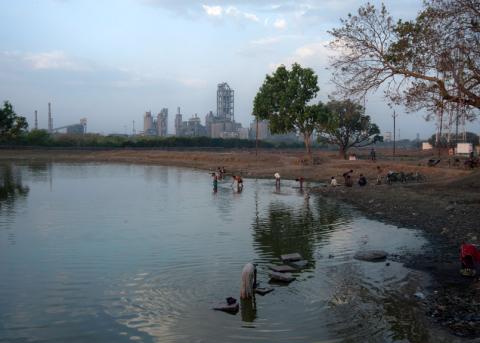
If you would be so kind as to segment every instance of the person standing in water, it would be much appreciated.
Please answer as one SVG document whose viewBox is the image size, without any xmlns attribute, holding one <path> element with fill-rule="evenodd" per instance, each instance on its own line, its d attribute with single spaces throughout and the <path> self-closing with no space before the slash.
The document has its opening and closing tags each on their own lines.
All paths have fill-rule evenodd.
<svg viewBox="0 0 480 343">
<path fill-rule="evenodd" d="M 330 184 L 333 188 L 334 187 L 338 186 L 338 183 L 334 175 L 333 177 L 332 175 L 331 179 Z"/>
<path fill-rule="evenodd" d="M 240 193 L 243 189 L 243 178 L 242 180 L 241 176 L 237 176 L 233 175 L 232 177 L 233 179 L 232 186 L 236 183 L 237 192 Z"/>
<path fill-rule="evenodd" d="M 300 185 L 300 190 L 304 189 L 303 188 L 303 183 L 305 179 L 302 177 L 300 177 L 295 180 L 298 181 Z"/>
<path fill-rule="evenodd" d="M 214 173 L 213 175 L 213 192 L 216 193 L 218 189 L 218 178 Z"/>
<path fill-rule="evenodd" d="M 275 179 L 275 182 L 276 188 L 280 188 L 280 175 L 277 171 L 274 175 Z"/>
</svg>

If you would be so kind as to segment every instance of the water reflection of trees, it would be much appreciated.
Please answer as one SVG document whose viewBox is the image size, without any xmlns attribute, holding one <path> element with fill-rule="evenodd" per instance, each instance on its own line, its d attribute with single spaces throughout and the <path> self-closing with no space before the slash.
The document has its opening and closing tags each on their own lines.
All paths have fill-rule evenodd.
<svg viewBox="0 0 480 343">
<path fill-rule="evenodd" d="M 20 170 L 11 164 L 3 163 L 5 164 L 0 164 L 0 213 L 6 212 L 8 213 L 12 211 L 14 204 L 16 200 L 22 198 L 26 198 L 29 192 L 29 187 L 23 185 Z"/>
<path fill-rule="evenodd" d="M 298 252 L 306 259 L 313 261 L 315 246 L 320 242 L 328 238 L 337 227 L 339 222 L 347 219 L 348 213 L 345 213 L 337 204 L 330 202 L 326 202 L 320 197 L 310 197 L 305 194 L 303 204 L 293 206 L 293 205 L 278 201 L 274 201 L 269 204 L 267 211 L 263 214 L 257 211 L 252 225 L 255 250 L 265 257 L 273 258 L 277 258 L 282 254 L 294 252 Z"/>
</svg>

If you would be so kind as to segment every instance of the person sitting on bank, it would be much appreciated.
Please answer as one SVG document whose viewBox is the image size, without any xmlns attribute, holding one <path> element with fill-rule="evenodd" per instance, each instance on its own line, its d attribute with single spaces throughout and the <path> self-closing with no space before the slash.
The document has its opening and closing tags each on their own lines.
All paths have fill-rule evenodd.
<svg viewBox="0 0 480 343">
<path fill-rule="evenodd" d="M 353 187 L 353 180 L 350 175 L 347 175 L 346 179 L 345 180 L 345 186 L 348 187 Z"/>
<path fill-rule="evenodd" d="M 367 182 L 367 180 L 363 174 L 360 174 L 360 176 L 358 182 L 359 186 L 366 186 Z"/>
<path fill-rule="evenodd" d="M 333 177 L 332 175 L 331 179 L 330 184 L 333 188 L 334 187 L 338 186 L 338 183 L 334 175 Z"/>
</svg>

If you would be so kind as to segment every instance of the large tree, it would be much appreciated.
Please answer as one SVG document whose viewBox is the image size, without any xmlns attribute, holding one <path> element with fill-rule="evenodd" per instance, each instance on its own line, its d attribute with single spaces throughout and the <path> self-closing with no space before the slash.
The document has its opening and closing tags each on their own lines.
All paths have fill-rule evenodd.
<svg viewBox="0 0 480 343">
<path fill-rule="evenodd" d="M 269 125 L 271 133 L 288 133 L 294 131 L 299 131 L 303 137 L 307 153 L 311 154 L 311 137 L 318 122 L 321 108 L 315 105 L 307 105 L 311 100 L 316 97 L 319 88 L 317 84 L 317 77 L 313 70 L 309 68 L 302 68 L 299 64 L 295 63 L 289 71 L 283 64 L 271 75 L 267 75 L 265 80 L 254 99 L 254 107 L 253 112 L 256 117 L 260 119 L 265 119 L 269 121 Z"/>
<path fill-rule="evenodd" d="M 370 145 L 378 141 L 383 141 L 383 137 L 379 136 L 380 131 L 377 125 L 371 122 L 370 116 L 366 115 L 363 106 L 350 100 L 332 100 L 327 103 L 328 115 L 323 117 L 317 129 L 320 134 L 320 140 L 331 144 L 338 145 L 340 156 L 346 159 L 348 150 L 353 147 L 362 147 Z"/>
<path fill-rule="evenodd" d="M 379 11 L 371 4 L 361 7 L 356 15 L 350 15 L 341 21 L 342 26 L 331 31 L 334 38 L 331 45 L 339 54 L 333 59 L 334 81 L 345 96 L 365 96 L 367 92 L 378 89 L 381 85 L 385 86 L 387 96 L 397 103 L 405 103 L 409 109 L 429 108 L 438 109 L 446 102 L 451 102 L 467 107 L 480 109 L 480 2 L 476 0 L 425 0 L 423 9 L 415 20 L 395 22 L 383 4 Z"/>
<path fill-rule="evenodd" d="M 17 115 L 13 109 L 12 105 L 8 101 L 4 101 L 4 105 L 3 108 L 0 108 L 0 140 L 6 141 L 4 140 L 16 139 L 25 132 L 28 127 L 28 124 L 25 118 Z"/>
</svg>

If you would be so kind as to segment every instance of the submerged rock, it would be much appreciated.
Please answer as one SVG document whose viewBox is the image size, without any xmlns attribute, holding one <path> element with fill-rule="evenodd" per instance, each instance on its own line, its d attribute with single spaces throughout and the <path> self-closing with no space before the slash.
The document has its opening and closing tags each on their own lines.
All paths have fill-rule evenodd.
<svg viewBox="0 0 480 343">
<path fill-rule="evenodd" d="M 384 251 L 380 250 L 368 250 L 364 251 L 361 251 L 357 252 L 354 256 L 354 258 L 358 260 L 376 262 L 385 260 L 388 255 L 388 253 Z"/>
<path fill-rule="evenodd" d="M 292 254 L 287 254 L 281 255 L 281 260 L 284 262 L 297 261 L 302 260 L 302 256 L 298 253 L 290 253 Z"/>
<path fill-rule="evenodd" d="M 268 268 L 276 272 L 284 273 L 287 272 L 292 272 L 296 271 L 296 268 L 292 267 L 288 265 L 279 265 L 281 266 L 273 265 L 269 265 Z"/>
<path fill-rule="evenodd" d="M 274 272 L 270 272 L 269 275 L 271 279 L 271 280 L 279 282 L 284 282 L 288 283 L 295 280 L 295 277 L 291 276 L 293 275 L 289 273 L 282 273 Z"/>
</svg>

